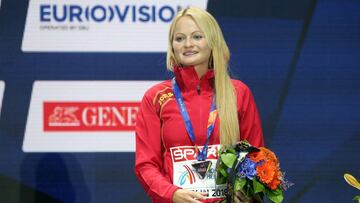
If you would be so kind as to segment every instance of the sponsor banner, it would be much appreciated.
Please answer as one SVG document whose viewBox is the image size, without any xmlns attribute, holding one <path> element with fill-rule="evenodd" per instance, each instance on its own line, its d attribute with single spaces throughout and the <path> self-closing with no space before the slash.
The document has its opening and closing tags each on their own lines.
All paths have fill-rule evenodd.
<svg viewBox="0 0 360 203">
<path fill-rule="evenodd" d="M 179 10 L 188 6 L 195 6 L 206 10 L 207 0 L 199 0 L 195 1 L 185 0 L 173 0 L 169 1 L 161 0 L 152 1 L 146 0 L 110 0 L 106 1 L 100 0 L 54 0 L 50 1 L 46 0 L 30 0 L 27 15 L 24 35 L 22 45 L 22 51 L 27 52 L 137 52 L 165 52 L 167 48 L 167 40 L 169 25 L 173 18 Z"/>
<path fill-rule="evenodd" d="M 25 152 L 135 152 L 135 133 L 136 117 L 139 110 L 141 99 L 147 89 L 158 81 L 35 81 L 33 88 L 22 150 Z"/>
<path fill-rule="evenodd" d="M 43 102 L 44 122 L 44 132 L 57 131 L 135 131 L 135 119 L 139 110 L 140 102 L 58 102 L 52 101 L 52 102 Z"/>
<path fill-rule="evenodd" d="M 3 97 L 5 86 L 5 82 L 0 80 L 0 116 L 1 114 L 1 110 Z"/>
</svg>

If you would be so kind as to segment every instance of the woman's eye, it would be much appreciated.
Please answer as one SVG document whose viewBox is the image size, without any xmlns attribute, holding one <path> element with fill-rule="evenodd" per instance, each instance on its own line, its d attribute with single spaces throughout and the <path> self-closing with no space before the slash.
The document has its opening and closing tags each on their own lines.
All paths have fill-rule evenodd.
<svg viewBox="0 0 360 203">
<path fill-rule="evenodd" d="M 194 35 L 194 37 L 192 37 L 196 40 L 200 40 L 204 37 L 201 35 Z"/>
<path fill-rule="evenodd" d="M 175 37 L 175 41 L 180 42 L 185 38 L 183 37 L 178 36 L 180 37 Z"/>
</svg>

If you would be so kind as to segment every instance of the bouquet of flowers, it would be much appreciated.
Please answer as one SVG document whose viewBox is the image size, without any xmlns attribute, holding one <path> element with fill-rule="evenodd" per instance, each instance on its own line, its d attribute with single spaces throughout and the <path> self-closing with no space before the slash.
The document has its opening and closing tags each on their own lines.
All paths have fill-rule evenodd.
<svg viewBox="0 0 360 203">
<path fill-rule="evenodd" d="M 221 149 L 219 153 L 219 157 L 217 167 L 216 184 L 227 184 L 227 198 L 223 202 L 229 203 L 236 202 L 263 202 L 264 198 L 265 197 L 274 203 L 279 203 L 283 201 L 283 191 L 293 184 L 284 179 L 284 173 L 280 172 L 279 162 L 274 153 L 268 149 L 264 147 L 257 148 L 251 145 L 246 141 L 242 141 L 234 146 Z"/>
</svg>

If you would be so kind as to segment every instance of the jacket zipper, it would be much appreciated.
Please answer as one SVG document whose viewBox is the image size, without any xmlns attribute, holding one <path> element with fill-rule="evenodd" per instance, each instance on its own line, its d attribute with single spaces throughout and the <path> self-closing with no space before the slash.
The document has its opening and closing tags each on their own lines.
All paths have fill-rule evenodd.
<svg viewBox="0 0 360 203">
<path fill-rule="evenodd" d="M 198 84 L 197 87 L 197 92 L 199 96 L 200 94 L 200 84 Z"/>
<path fill-rule="evenodd" d="M 200 81 L 198 85 L 197 83 L 197 87 L 196 87 L 199 99 L 199 120 L 200 132 L 202 131 L 203 127 L 203 117 L 202 112 L 203 114 L 202 109 L 202 98 L 201 94 Z M 203 144 L 203 143 L 198 141 L 198 144 L 202 146 Z M 201 133 L 197 136 L 199 136 L 198 139 L 199 140 L 203 140 L 201 139 L 200 139 Z"/>
</svg>

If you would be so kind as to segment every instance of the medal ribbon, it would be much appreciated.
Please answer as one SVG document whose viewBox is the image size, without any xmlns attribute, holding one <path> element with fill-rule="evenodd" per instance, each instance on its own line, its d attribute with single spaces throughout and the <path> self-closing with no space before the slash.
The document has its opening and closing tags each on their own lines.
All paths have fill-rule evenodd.
<svg viewBox="0 0 360 203">
<path fill-rule="evenodd" d="M 185 124 L 186 129 L 191 140 L 197 150 L 197 159 L 198 161 L 202 161 L 206 160 L 207 156 L 208 148 L 208 143 L 214 129 L 217 113 L 217 111 L 214 99 L 215 97 L 213 98 L 211 106 L 210 111 L 207 128 L 207 139 L 202 151 L 195 145 L 195 136 L 192 124 L 185 105 L 184 100 L 181 94 L 181 91 L 176 81 L 175 76 L 172 80 L 173 89 L 176 100 L 182 116 L 182 118 Z"/>
</svg>

